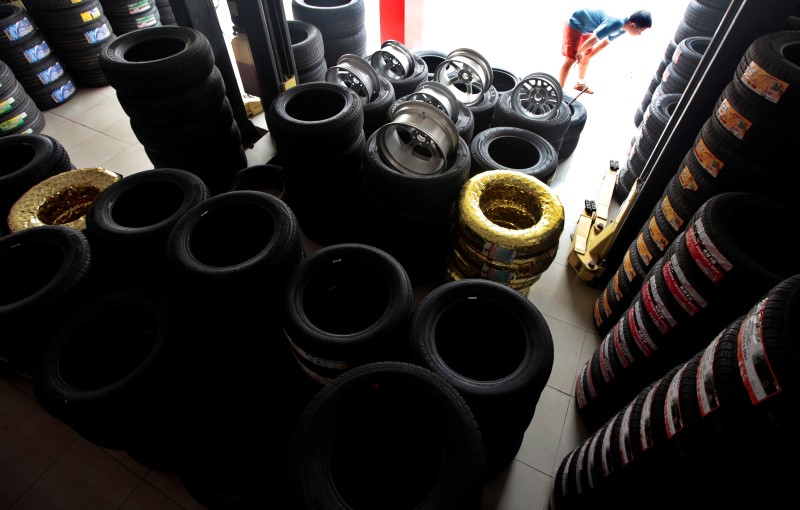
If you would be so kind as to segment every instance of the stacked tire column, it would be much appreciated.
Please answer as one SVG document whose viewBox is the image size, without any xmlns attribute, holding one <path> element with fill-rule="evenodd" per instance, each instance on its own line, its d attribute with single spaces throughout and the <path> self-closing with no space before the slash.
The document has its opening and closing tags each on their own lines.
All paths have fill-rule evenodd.
<svg viewBox="0 0 800 510">
<path fill-rule="evenodd" d="M 239 129 L 233 117 L 231 106 L 226 96 L 221 73 L 215 65 L 211 45 L 203 33 L 188 27 L 167 27 L 161 26 L 125 34 L 106 47 L 100 58 L 102 68 L 116 92 L 121 105 L 130 118 L 131 126 L 155 167 L 186 169 L 202 178 L 213 196 L 229 189 L 235 172 L 247 166 Z"/>
<path fill-rule="evenodd" d="M 161 26 L 161 17 L 159 9 L 157 8 L 155 0 L 102 0 L 102 4 L 106 14 L 112 26 L 114 33 L 119 36 L 134 30 L 156 26 Z"/>
<path fill-rule="evenodd" d="M 346 54 L 354 54 L 361 57 L 367 57 L 366 45 L 365 6 L 364 0 L 335 0 L 328 2 L 318 2 L 306 0 L 292 0 L 291 8 L 295 20 L 307 22 L 317 27 L 322 35 L 325 51 L 325 60 L 328 67 L 336 65 L 340 56 Z"/>
<path fill-rule="evenodd" d="M 83 0 L 75 2 L 71 0 L 26 0 L 25 4 L 39 27 L 52 45 L 54 51 L 60 58 L 68 71 L 79 85 L 94 87 L 104 86 L 109 84 L 98 64 L 98 56 L 103 46 L 116 38 L 110 23 L 104 12 L 99 0 Z"/>
<path fill-rule="evenodd" d="M 40 110 L 47 110 L 60 104 L 71 98 L 75 90 L 75 86 L 71 76 L 66 70 L 41 31 L 32 24 L 26 12 L 18 6 L 11 4 L 0 6 L 1 24 L 6 37 L 0 37 L 0 59 L 7 64 Z"/>
</svg>

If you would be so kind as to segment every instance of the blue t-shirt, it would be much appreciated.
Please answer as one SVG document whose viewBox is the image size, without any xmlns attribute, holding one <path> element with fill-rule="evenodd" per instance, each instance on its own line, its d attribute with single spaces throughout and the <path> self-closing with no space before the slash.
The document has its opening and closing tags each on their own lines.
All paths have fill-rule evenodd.
<svg viewBox="0 0 800 510">
<path fill-rule="evenodd" d="M 628 19 L 623 19 L 606 16 L 604 10 L 598 10 L 580 9 L 573 13 L 568 23 L 570 27 L 583 33 L 594 33 L 600 41 L 607 37 L 611 42 L 625 32 L 621 29 Z"/>
</svg>

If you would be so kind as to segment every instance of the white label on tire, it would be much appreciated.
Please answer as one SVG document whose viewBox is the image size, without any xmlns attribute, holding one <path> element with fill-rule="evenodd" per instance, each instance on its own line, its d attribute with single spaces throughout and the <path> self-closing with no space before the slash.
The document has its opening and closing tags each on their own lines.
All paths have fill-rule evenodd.
<svg viewBox="0 0 800 510">
<path fill-rule="evenodd" d="M 610 332 L 602 342 L 601 348 L 599 354 L 601 371 L 604 381 L 609 384 L 615 375 L 611 366 L 610 357 L 610 346 L 612 343 L 612 337 Z"/>
<path fill-rule="evenodd" d="M 584 385 L 586 371 L 588 365 L 585 365 L 579 376 L 576 381 L 576 385 L 575 394 L 579 409 L 583 409 L 588 404 L 587 399 L 585 394 Z"/>
<path fill-rule="evenodd" d="M 714 377 L 713 364 L 717 348 L 724 333 L 724 330 L 714 339 L 704 351 L 700 360 L 696 380 L 696 389 L 701 416 L 704 417 L 715 410 L 719 407 L 719 401 L 714 382 Z"/>
<path fill-rule="evenodd" d="M 618 323 L 618 327 L 616 327 L 614 336 L 615 350 L 616 348 L 618 358 L 625 369 L 629 368 L 634 361 L 633 353 L 632 355 L 629 345 L 624 333 L 627 317 L 623 314 Z"/>
<path fill-rule="evenodd" d="M 669 290 L 671 294 L 688 315 L 693 316 L 707 306 L 707 302 L 691 284 L 686 277 L 678 263 L 676 255 L 673 254 L 663 267 L 662 272 Z"/>
<path fill-rule="evenodd" d="M 584 468 L 584 458 L 589 444 L 586 440 L 582 446 L 579 453 L 577 458 L 576 471 L 576 483 L 577 493 L 581 494 L 583 490 L 582 477 L 582 472 Z"/>
<path fill-rule="evenodd" d="M 575 454 L 575 449 L 569 455 L 566 461 L 561 482 L 562 495 L 568 495 L 569 491 L 568 482 L 569 470 Z"/>
<path fill-rule="evenodd" d="M 634 306 L 629 312 L 629 322 L 634 340 L 642 353 L 648 358 L 657 350 L 657 346 L 650 336 L 645 327 L 642 320 L 642 312 L 641 301 L 637 300 Z"/>
<path fill-rule="evenodd" d="M 661 297 L 656 291 L 654 283 L 654 279 L 651 278 L 642 290 L 642 299 L 645 305 L 645 309 L 662 334 L 666 335 L 677 323 L 664 305 Z"/>
<path fill-rule="evenodd" d="M 651 427 L 652 418 L 651 414 L 652 406 L 656 391 L 661 383 L 659 382 L 653 386 L 646 396 L 643 404 L 639 428 L 639 437 L 642 451 L 646 451 L 653 446 L 652 431 Z"/>
<path fill-rule="evenodd" d="M 631 445 L 631 430 L 630 425 L 633 406 L 632 404 L 626 407 L 621 424 L 620 431 L 619 446 L 622 465 L 625 466 L 633 459 L 633 453 Z"/>
<path fill-rule="evenodd" d="M 591 441 L 589 449 L 587 462 L 588 468 L 587 472 L 588 476 L 588 482 L 589 488 L 594 489 L 595 487 L 593 476 L 595 457 L 596 448 L 599 437 L 599 434 L 595 434 Z"/>
<path fill-rule="evenodd" d="M 313 355 L 298 347 L 291 339 L 287 332 L 286 335 L 293 350 L 299 355 L 311 363 L 323 368 L 343 370 L 347 370 L 348 365 L 346 360 L 330 360 Z"/>
<path fill-rule="evenodd" d="M 667 390 L 667 394 L 664 405 L 664 410 L 665 424 L 669 440 L 678 432 L 683 429 L 683 423 L 680 408 L 680 384 L 682 376 L 686 368 L 686 364 L 684 364 L 671 381 Z"/>
<path fill-rule="evenodd" d="M 715 284 L 719 283 L 726 273 L 733 268 L 733 264 L 727 260 L 717 247 L 713 243 L 707 234 L 701 218 L 689 228 L 685 239 L 687 247 L 694 261 L 707 277 Z"/>
<path fill-rule="evenodd" d="M 616 419 L 616 415 L 613 419 L 611 419 L 606 427 L 603 437 L 602 449 L 601 451 L 602 465 L 604 476 L 607 477 L 611 474 L 612 470 L 611 453 L 611 440 L 613 425 Z"/>
<path fill-rule="evenodd" d="M 769 362 L 763 343 L 762 317 L 769 299 L 765 298 L 754 307 L 750 311 L 745 317 L 739 330 L 737 356 L 740 373 L 752 403 L 757 404 L 782 391 Z"/>
</svg>

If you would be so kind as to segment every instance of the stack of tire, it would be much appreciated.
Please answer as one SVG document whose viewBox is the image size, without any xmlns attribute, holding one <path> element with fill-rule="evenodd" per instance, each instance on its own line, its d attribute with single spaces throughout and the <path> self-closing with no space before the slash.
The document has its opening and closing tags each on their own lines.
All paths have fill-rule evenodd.
<svg viewBox="0 0 800 510">
<path fill-rule="evenodd" d="M 563 98 L 570 110 L 571 114 L 569 125 L 563 139 L 562 144 L 558 152 L 558 159 L 559 163 L 564 161 L 572 155 L 576 149 L 587 120 L 587 112 L 585 106 L 575 97 L 564 95 Z"/>
<path fill-rule="evenodd" d="M 470 177 L 485 171 L 502 169 L 518 171 L 536 178 L 546 184 L 550 184 L 558 166 L 558 156 L 555 150 L 549 142 L 541 136 L 521 128 L 513 127 L 491 127 L 474 136 L 470 143 L 471 161 Z"/>
<path fill-rule="evenodd" d="M 40 133 L 45 125 L 45 119 L 42 113 L 16 78 L 10 68 L 0 60 L 0 137 L 23 133 Z"/>
<path fill-rule="evenodd" d="M 637 133 L 634 137 L 625 162 L 620 168 L 616 176 L 613 196 L 620 202 L 625 200 L 637 179 L 641 176 L 645 166 L 665 128 L 683 93 L 668 93 L 658 95 L 647 107 L 647 111 L 637 129 Z"/>
<path fill-rule="evenodd" d="M 418 175 L 401 172 L 386 162 L 382 156 L 378 142 L 379 131 L 375 131 L 368 138 L 364 155 L 364 176 L 361 191 L 361 235 L 366 242 L 387 251 L 400 261 L 415 285 L 441 280 L 443 274 L 448 245 L 448 237 L 454 221 L 453 208 L 461 188 L 469 179 L 470 159 L 469 145 L 461 136 L 453 157 L 442 172 L 434 175 Z"/>
<path fill-rule="evenodd" d="M 515 92 L 526 85 L 531 80 L 537 80 L 545 73 L 532 73 L 525 77 L 511 91 L 501 94 L 493 116 L 492 127 L 515 127 L 525 129 L 541 136 L 549 142 L 559 154 L 571 122 L 572 116 L 572 111 L 565 101 L 557 80 L 551 79 L 550 84 L 558 89 L 558 97 L 562 99 L 560 105 L 554 108 L 556 113 L 551 117 L 544 115 L 533 117 L 517 109 L 519 105 L 515 98 Z"/>
<path fill-rule="evenodd" d="M 39 133 L 30 134 L 15 134 L 0 138 L 0 158 L 4 163 L 4 167 L 0 177 L 0 217 L 4 218 L 0 225 L 0 236 L 9 232 L 6 219 L 11 208 L 21 195 L 40 182 L 52 176 L 74 168 L 65 149 L 55 138 Z"/>
<path fill-rule="evenodd" d="M 452 104 L 457 111 L 452 113 L 454 123 L 460 137 L 469 144 L 472 140 L 475 130 L 475 119 L 471 109 L 453 97 L 452 98 Z M 385 109 L 385 116 L 381 125 L 391 121 L 394 116 L 396 111 L 401 104 L 412 99 L 419 98 L 417 93 L 425 91 L 427 86 L 432 83 L 439 85 L 437 82 L 424 81 L 419 84 L 416 91 L 397 98 Z M 393 82 L 380 75 L 386 82 L 392 83 Z M 450 91 L 442 91 L 446 94 Z"/>
<path fill-rule="evenodd" d="M 666 67 L 653 77 L 641 105 L 637 110 L 635 117 L 635 123 L 638 128 L 647 113 L 649 104 L 663 94 L 682 94 L 685 90 L 689 81 L 708 47 L 712 37 L 702 36 L 692 36 L 684 39 L 677 44 Z"/>
<path fill-rule="evenodd" d="M 792 157 L 787 148 L 800 142 L 800 125 L 790 113 L 796 101 L 790 87 L 800 86 L 797 65 L 786 56 L 785 49 L 800 44 L 800 34 L 795 31 L 782 31 L 763 35 L 751 43 L 739 63 L 734 78 L 721 93 L 712 114 L 705 122 L 675 174 L 670 180 L 636 239 L 632 241 L 620 266 L 595 303 L 595 324 L 602 337 L 626 309 L 641 285 L 643 276 L 663 255 L 667 247 L 685 228 L 688 221 L 704 202 L 719 193 L 733 191 L 750 191 L 768 195 L 780 201 L 789 202 L 795 198 L 790 194 L 797 184 L 797 175 L 781 170 L 791 164 Z"/>
<path fill-rule="evenodd" d="M 116 38 L 110 23 L 99 0 L 81 0 L 77 2 L 70 0 L 25 0 L 24 4 L 62 62 L 77 84 L 92 87 L 105 86 L 109 84 L 98 63 L 98 56 L 104 46 Z"/>
<path fill-rule="evenodd" d="M 594 425 L 607 419 L 644 386 L 670 367 L 687 360 L 694 352 L 705 347 L 709 338 L 747 310 L 771 288 L 794 274 L 795 269 L 788 261 L 770 256 L 769 245 L 781 237 L 783 226 L 780 221 L 791 209 L 771 196 L 741 191 L 721 193 L 709 199 L 689 221 L 686 229 L 668 247 L 665 254 L 644 277 L 641 287 L 630 305 L 606 335 L 590 360 L 581 370 L 580 380 L 586 381 L 584 388 L 577 384 L 576 393 L 579 413 L 586 423 Z"/>
<path fill-rule="evenodd" d="M 329 2 L 316 2 L 312 0 L 292 0 L 291 8 L 294 19 L 312 24 L 318 28 L 323 38 L 325 60 L 328 67 L 336 65 L 339 58 L 345 54 L 353 54 L 363 57 L 367 57 L 366 44 L 365 4 L 364 0 L 336 0 Z"/>
<path fill-rule="evenodd" d="M 447 279 L 452 280 L 475 278 L 490 280 L 507 286 L 525 296 L 555 258 L 564 224 L 564 208 L 559 199 L 548 186 L 535 177 L 514 170 L 487 170 L 472 177 L 461 189 L 457 204 L 457 220 L 451 236 L 447 265 Z"/>
<path fill-rule="evenodd" d="M 190 27 L 162 26 L 127 33 L 106 46 L 99 59 L 100 66 L 116 93 L 122 107 L 130 118 L 131 127 L 155 168 L 178 168 L 194 173 L 204 181 L 212 195 L 227 191 L 235 173 L 247 166 L 239 129 L 234 119 L 220 70 L 215 66 L 213 53 L 209 40 L 200 32 Z"/>
<path fill-rule="evenodd" d="M 43 111 L 50 109 L 69 100 L 75 92 L 75 86 L 71 77 L 53 51 L 42 33 L 34 25 L 21 7 L 13 4 L 2 4 L 0 8 L 0 22 L 7 37 L 0 37 L 0 59 L 9 66 L 20 83 L 39 109 Z"/>
<path fill-rule="evenodd" d="M 155 0 L 100 0 L 105 14 L 111 24 L 113 32 L 118 36 L 138 29 L 156 26 L 161 26 L 161 16 Z"/>
<path fill-rule="evenodd" d="M 297 217 L 303 232 L 311 239 L 322 244 L 333 244 L 356 240 L 357 206 L 359 200 L 364 150 L 366 143 L 363 127 L 363 109 L 356 93 L 342 85 L 325 82 L 310 82 L 293 87 L 279 94 L 271 103 L 266 113 L 266 120 L 276 146 L 278 164 L 282 166 L 290 195 L 289 204 Z"/>
<path fill-rule="evenodd" d="M 554 479 L 551 496 L 554 509 L 612 508 L 634 509 L 645 504 L 659 508 L 724 506 L 747 508 L 780 506 L 792 496 L 794 484 L 793 471 L 785 468 L 795 457 L 800 446 L 794 433 L 798 424 L 796 409 L 798 401 L 796 342 L 798 337 L 795 315 L 800 309 L 800 275 L 796 274 L 781 281 L 762 295 L 740 316 L 725 326 L 686 361 L 677 364 L 651 382 L 562 459 Z M 750 480 L 759 490 L 742 490 L 737 473 L 757 465 Z M 653 502 L 653 494 L 659 494 L 659 503 Z"/>
<path fill-rule="evenodd" d="M 697 53 L 701 56 L 707 46 L 707 42 L 702 41 L 711 39 L 716 31 L 732 0 L 691 0 L 687 6 L 683 16 L 672 38 L 644 96 L 642 103 L 637 109 L 634 115 L 634 123 L 638 127 L 659 85 L 667 80 L 664 76 L 667 72 L 667 68 L 676 60 L 675 53 L 682 42 L 686 39 L 700 38 L 699 42 L 691 43 L 689 48 L 684 48 L 683 54 L 678 58 L 685 58 L 687 66 L 682 64 L 679 76 L 671 76 L 673 84 L 669 86 L 674 91 L 682 91 L 692 74 L 691 61 L 698 60 Z"/>
<path fill-rule="evenodd" d="M 161 24 L 164 25 L 176 25 L 176 20 L 173 12 L 170 5 L 169 0 L 156 0 L 155 4 L 159 12 Z"/>
<path fill-rule="evenodd" d="M 493 479 L 514 460 L 535 412 L 541 394 L 552 371 L 554 352 L 552 335 L 543 315 L 530 300 L 504 285 L 481 278 L 449 282 L 435 288 L 420 301 L 412 316 L 410 331 L 412 358 L 414 362 L 438 374 L 453 385 L 464 398 L 475 416 L 483 438 L 486 461 L 486 479 Z M 486 321 L 478 318 L 489 316 L 496 320 Z"/>
<path fill-rule="evenodd" d="M 293 55 L 296 67 L 298 84 L 324 80 L 328 66 L 325 59 L 325 53 L 322 35 L 319 29 L 310 23 L 298 20 L 287 20 Z"/>
</svg>

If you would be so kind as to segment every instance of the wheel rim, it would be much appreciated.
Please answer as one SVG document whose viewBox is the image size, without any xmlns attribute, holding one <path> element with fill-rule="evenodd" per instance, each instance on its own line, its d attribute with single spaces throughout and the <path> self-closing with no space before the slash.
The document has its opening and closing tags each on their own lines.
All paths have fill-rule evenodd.
<svg viewBox="0 0 800 510">
<path fill-rule="evenodd" d="M 325 78 L 326 82 L 339 84 L 348 88 L 356 93 L 363 103 L 368 103 L 376 98 L 380 89 L 379 79 L 378 75 L 373 67 L 363 59 L 353 54 L 345 54 L 339 58 L 336 65 L 331 67 L 326 71 Z"/>
<path fill-rule="evenodd" d="M 555 78 L 545 73 L 534 73 L 527 76 L 516 85 L 512 91 L 511 103 L 514 110 L 528 117 L 546 120 L 554 118 L 563 100 L 563 92 L 559 83 Z"/>
<path fill-rule="evenodd" d="M 402 44 L 393 40 L 387 40 L 381 45 L 381 49 L 373 53 L 370 58 L 370 64 L 376 72 L 390 80 L 398 81 L 410 76 L 413 72 L 415 65 L 415 60 L 413 54 Z"/>
<path fill-rule="evenodd" d="M 484 94 L 492 84 L 493 74 L 490 66 L 484 57 L 472 50 L 462 48 L 453 51 L 447 57 L 437 68 L 434 74 L 434 80 L 448 87 L 458 100 L 467 106 L 479 103 L 482 99 Z"/>
<path fill-rule="evenodd" d="M 459 102 L 450 90 L 440 83 L 432 81 L 420 83 L 415 92 L 407 96 L 407 100 L 416 100 L 423 101 L 434 106 L 442 111 L 455 123 L 457 122 L 459 113 Z"/>
<path fill-rule="evenodd" d="M 427 176 L 439 174 L 445 171 L 458 146 L 459 138 L 456 126 L 445 113 L 429 103 L 416 100 L 409 100 L 401 104 L 396 110 L 391 121 L 380 128 L 376 136 L 380 155 L 389 166 L 404 174 Z"/>
</svg>

